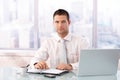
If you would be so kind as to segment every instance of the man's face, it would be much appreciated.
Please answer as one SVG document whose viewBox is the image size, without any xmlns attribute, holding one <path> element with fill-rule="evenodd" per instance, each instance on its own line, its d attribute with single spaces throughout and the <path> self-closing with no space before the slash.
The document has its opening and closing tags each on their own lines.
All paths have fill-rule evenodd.
<svg viewBox="0 0 120 80">
<path fill-rule="evenodd" d="M 64 15 L 55 15 L 54 18 L 53 22 L 56 32 L 61 35 L 66 35 L 69 31 L 69 27 L 70 21 L 68 21 L 67 17 Z"/>
</svg>

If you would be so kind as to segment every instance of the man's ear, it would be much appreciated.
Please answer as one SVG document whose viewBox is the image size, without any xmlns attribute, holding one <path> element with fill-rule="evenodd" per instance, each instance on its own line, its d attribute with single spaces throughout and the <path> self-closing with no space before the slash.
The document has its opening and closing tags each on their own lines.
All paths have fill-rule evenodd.
<svg viewBox="0 0 120 80">
<path fill-rule="evenodd" d="M 68 23 L 70 24 L 71 22 L 69 19 Z"/>
</svg>

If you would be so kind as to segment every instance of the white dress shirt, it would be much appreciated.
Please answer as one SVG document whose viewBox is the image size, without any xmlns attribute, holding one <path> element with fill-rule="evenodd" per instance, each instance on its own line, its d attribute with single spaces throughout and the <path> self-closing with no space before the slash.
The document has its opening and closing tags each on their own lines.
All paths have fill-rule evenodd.
<svg viewBox="0 0 120 80">
<path fill-rule="evenodd" d="M 61 38 L 60 37 L 56 35 L 56 36 L 50 38 L 44 41 L 39 49 L 36 53 L 34 57 L 32 59 L 30 64 L 33 68 L 33 65 L 37 62 L 45 60 L 50 68 L 54 68 L 59 64 L 60 64 L 58 60 L 59 59 L 58 56 L 59 58 L 58 54 L 59 52 L 58 47 L 59 47 L 58 43 L 59 43 Z M 67 40 L 65 42 L 67 54 L 67 58 L 68 64 L 71 64 L 73 68 L 73 69 L 77 69 L 78 68 L 78 64 L 80 52 L 81 49 L 84 49 L 89 48 L 89 42 L 86 38 L 77 36 L 74 35 L 69 33 L 64 39 L 65 40 Z"/>
</svg>

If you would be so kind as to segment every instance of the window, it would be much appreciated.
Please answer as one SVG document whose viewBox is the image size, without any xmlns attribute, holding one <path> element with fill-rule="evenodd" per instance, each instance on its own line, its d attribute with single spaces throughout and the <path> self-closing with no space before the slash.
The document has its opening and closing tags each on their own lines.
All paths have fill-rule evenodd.
<svg viewBox="0 0 120 80">
<path fill-rule="evenodd" d="M 77 35 L 81 36 L 88 37 L 88 38 L 92 44 L 92 23 L 93 23 L 92 19 L 93 5 L 92 7 L 93 3 L 92 0 L 51 0 L 53 1 L 47 0 L 39 0 L 39 22 L 38 20 L 39 24 L 39 33 L 40 41 L 42 41 L 53 34 L 55 32 L 53 26 L 52 22 L 53 20 L 53 14 L 55 10 L 60 9 L 62 8 L 67 10 L 70 14 L 71 22 L 70 29 L 71 33 L 77 34 Z"/>
<path fill-rule="evenodd" d="M 0 48 L 5 49 L 9 48 L 10 49 L 25 49 L 34 48 L 34 41 L 31 39 L 34 39 L 33 32 L 34 34 L 33 26 L 34 28 L 34 7 L 33 0 L 0 0 L 0 39 L 1 37 L 0 42 Z"/>
<path fill-rule="evenodd" d="M 53 20 L 53 15 L 54 11 L 60 8 L 66 9 L 70 14 L 71 23 L 70 28 L 71 33 L 72 33 L 76 34 L 80 36 L 87 37 L 90 41 L 92 47 L 99 48 L 119 48 L 120 46 L 120 28 L 119 30 L 120 22 L 119 24 L 120 18 L 119 16 L 120 12 L 120 7 L 118 3 L 120 2 L 119 0 L 51 0 L 53 1 L 47 0 L 0 0 L 0 45 L 0 49 L 37 49 L 39 48 L 42 41 L 48 37 L 55 33 L 52 22 Z"/>
<path fill-rule="evenodd" d="M 120 4 L 119 6 L 120 1 L 118 0 L 98 0 L 98 6 L 97 11 L 98 9 L 97 22 L 97 27 L 98 43 L 98 47 L 101 48 L 119 48 L 120 46 L 120 21 L 119 23 L 120 19 L 120 15 L 119 17 L 120 11 Z"/>
</svg>

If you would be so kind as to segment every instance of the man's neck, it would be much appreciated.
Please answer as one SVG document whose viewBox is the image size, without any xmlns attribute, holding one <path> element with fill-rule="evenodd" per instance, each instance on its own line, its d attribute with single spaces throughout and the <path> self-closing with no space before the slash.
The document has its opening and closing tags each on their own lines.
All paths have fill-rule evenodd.
<svg viewBox="0 0 120 80">
<path fill-rule="evenodd" d="M 60 38 L 61 36 L 62 40 L 64 37 L 68 35 L 68 33 L 64 34 L 58 34 Z"/>
</svg>

